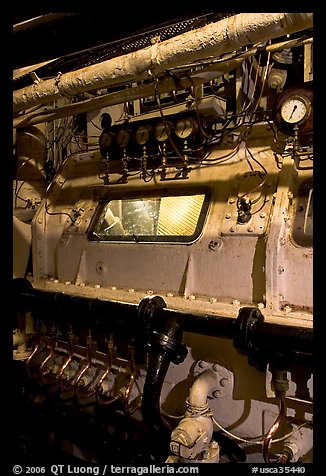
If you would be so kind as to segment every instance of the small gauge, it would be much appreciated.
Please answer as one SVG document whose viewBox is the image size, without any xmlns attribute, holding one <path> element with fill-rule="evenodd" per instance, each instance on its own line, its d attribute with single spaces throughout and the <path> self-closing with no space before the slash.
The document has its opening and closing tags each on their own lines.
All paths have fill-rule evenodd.
<svg viewBox="0 0 326 476">
<path fill-rule="evenodd" d="M 152 130 L 151 126 L 147 125 L 141 125 L 136 129 L 135 136 L 135 140 L 138 145 L 144 145 L 149 141 L 152 131 Z"/>
<path fill-rule="evenodd" d="M 187 118 L 182 118 L 177 121 L 175 130 L 175 134 L 181 139 L 185 139 L 196 133 L 198 127 L 196 121 L 191 117 L 185 117 Z"/>
<path fill-rule="evenodd" d="M 107 153 L 112 146 L 115 135 L 111 132 L 107 131 L 103 131 L 100 136 L 99 139 L 99 144 L 102 155 L 103 154 Z"/>
<path fill-rule="evenodd" d="M 130 140 L 131 136 L 131 130 L 129 129 L 123 128 L 118 131 L 116 138 L 117 143 L 120 148 L 126 148 Z"/>
<path fill-rule="evenodd" d="M 310 100 L 306 97 L 302 95 L 295 95 L 287 98 L 283 103 L 281 107 L 280 113 L 282 118 L 286 123 L 293 124 L 299 124 L 309 116 L 311 109 L 311 105 Z"/>
<path fill-rule="evenodd" d="M 169 135 L 170 132 L 172 128 L 172 124 L 168 122 L 160 122 L 156 125 L 155 130 L 155 135 L 156 139 L 160 142 L 163 142 L 168 139 Z"/>
</svg>

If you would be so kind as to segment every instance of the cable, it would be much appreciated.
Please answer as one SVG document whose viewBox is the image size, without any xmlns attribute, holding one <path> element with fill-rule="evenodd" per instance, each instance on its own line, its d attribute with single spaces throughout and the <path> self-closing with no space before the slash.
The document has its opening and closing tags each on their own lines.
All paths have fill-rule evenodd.
<svg viewBox="0 0 326 476">
<path fill-rule="evenodd" d="M 247 145 L 247 143 L 245 146 L 247 151 L 248 151 L 249 154 L 253 161 L 254 160 L 263 170 L 265 175 L 267 175 L 267 173 L 268 173 L 266 169 L 253 155 Z"/>
<path fill-rule="evenodd" d="M 154 76 L 154 87 L 155 97 L 157 101 L 159 107 L 159 111 L 166 130 L 169 141 L 177 155 L 178 155 L 183 162 L 184 162 L 184 158 L 181 153 L 180 153 L 173 140 L 163 112 L 160 99 L 160 95 L 158 91 L 158 78 Z"/>
</svg>

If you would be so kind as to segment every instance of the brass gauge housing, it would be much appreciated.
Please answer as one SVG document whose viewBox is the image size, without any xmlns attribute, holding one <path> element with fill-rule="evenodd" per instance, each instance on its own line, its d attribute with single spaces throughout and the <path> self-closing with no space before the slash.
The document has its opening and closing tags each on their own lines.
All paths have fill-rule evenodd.
<svg viewBox="0 0 326 476">
<path fill-rule="evenodd" d="M 301 145 L 312 145 L 313 139 L 313 91 L 311 83 L 305 83 L 304 85 L 291 87 L 284 91 L 275 98 L 273 109 L 273 121 L 278 130 L 288 135 L 294 135 L 295 131 L 298 130 L 299 139 Z"/>
<path fill-rule="evenodd" d="M 196 133 L 198 129 L 198 125 L 196 121 L 191 117 L 186 117 L 179 119 L 176 124 L 175 133 L 180 139 L 186 139 L 192 136 Z"/>
<path fill-rule="evenodd" d="M 99 139 L 99 145 L 101 153 L 104 155 L 109 152 L 113 144 L 114 138 L 115 138 L 115 134 L 111 132 L 107 131 L 103 131 L 100 136 Z"/>
<path fill-rule="evenodd" d="M 287 123 L 295 125 L 300 123 L 304 121 L 309 115 L 311 111 L 311 105 L 310 101 L 306 96 L 302 95 L 294 95 L 287 98 L 283 103 L 281 107 L 280 112 L 282 119 Z"/>
<path fill-rule="evenodd" d="M 142 125 L 138 127 L 135 132 L 135 140 L 138 145 L 144 145 L 148 143 L 150 139 L 151 133 L 152 135 L 152 130 L 151 126 L 147 125 Z"/>
<path fill-rule="evenodd" d="M 172 130 L 172 123 L 168 122 L 164 122 L 162 121 L 157 124 L 155 128 L 155 136 L 157 141 L 162 142 L 166 141 L 168 139 L 170 131 Z"/>
<path fill-rule="evenodd" d="M 122 128 L 117 132 L 116 139 L 118 146 L 123 149 L 126 148 L 131 138 L 131 130 L 126 128 Z"/>
</svg>

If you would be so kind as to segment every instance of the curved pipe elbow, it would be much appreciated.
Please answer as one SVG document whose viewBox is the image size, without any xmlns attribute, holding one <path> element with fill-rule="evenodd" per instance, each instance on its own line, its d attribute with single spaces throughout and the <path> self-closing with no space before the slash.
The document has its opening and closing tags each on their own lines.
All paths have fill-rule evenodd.
<svg viewBox="0 0 326 476">
<path fill-rule="evenodd" d="M 203 372 L 197 377 L 190 390 L 188 400 L 190 407 L 196 407 L 203 408 L 207 403 L 207 397 L 209 393 L 216 389 L 218 381 L 218 375 L 213 370 L 209 369 Z"/>
</svg>

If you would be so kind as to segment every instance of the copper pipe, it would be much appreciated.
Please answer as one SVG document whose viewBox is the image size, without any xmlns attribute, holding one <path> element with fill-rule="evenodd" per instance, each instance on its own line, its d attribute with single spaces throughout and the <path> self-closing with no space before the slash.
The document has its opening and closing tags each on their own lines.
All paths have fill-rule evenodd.
<svg viewBox="0 0 326 476">
<path fill-rule="evenodd" d="M 103 398 L 102 394 L 101 389 L 102 384 L 109 374 L 111 370 L 112 366 L 112 357 L 113 341 L 111 337 L 108 343 L 108 356 L 109 360 L 108 365 L 105 371 L 102 375 L 97 384 L 95 388 L 95 393 L 97 401 L 100 405 L 105 406 L 112 404 L 120 398 L 120 395 L 118 394 L 112 397 L 108 398 Z"/>
<path fill-rule="evenodd" d="M 127 415 L 131 415 L 133 413 L 140 407 L 140 403 L 136 403 L 130 404 L 129 401 L 129 396 L 135 381 L 137 375 L 137 371 L 134 358 L 134 348 L 129 346 L 130 366 L 131 373 L 130 378 L 128 384 L 124 393 L 123 400 L 124 410 Z"/>
<path fill-rule="evenodd" d="M 32 352 L 25 362 L 26 370 L 29 378 L 33 378 L 35 377 L 35 373 L 33 376 L 30 369 L 30 365 L 31 361 L 36 353 L 37 353 L 41 345 L 41 343 L 39 339 Z"/>
<path fill-rule="evenodd" d="M 29 378 L 35 378 L 36 374 L 32 375 L 30 367 L 31 362 L 35 354 L 37 353 L 41 346 L 40 326 L 40 322 L 38 320 L 35 324 L 36 338 L 36 344 L 32 352 L 27 359 L 25 363 L 27 374 Z"/>
<path fill-rule="evenodd" d="M 279 428 L 285 417 L 286 411 L 285 393 L 282 393 L 280 397 L 280 409 L 279 414 L 276 420 L 264 438 L 263 443 L 263 454 L 264 460 L 266 463 L 270 463 L 271 461 L 268 453 L 272 438 Z"/>
<path fill-rule="evenodd" d="M 88 367 L 82 371 L 82 375 L 79 377 L 77 376 L 75 383 L 75 392 L 77 397 L 80 398 L 88 398 L 94 395 L 96 391 L 97 387 L 97 385 L 92 386 L 92 385 L 96 380 L 100 372 L 100 371 L 96 372 L 96 374 L 95 374 L 87 385 L 79 384 L 79 382 L 82 377 L 86 371 L 90 367 Z"/>
<path fill-rule="evenodd" d="M 54 356 L 56 347 L 56 329 L 53 324 L 51 331 L 51 351 L 43 361 L 39 367 L 38 372 L 41 377 L 42 382 L 47 385 L 51 385 L 57 382 L 57 378 L 55 378 L 51 380 L 47 380 L 46 376 L 47 372 L 44 369 L 48 361 Z"/>
<path fill-rule="evenodd" d="M 74 390 L 76 396 L 79 397 L 79 391 L 78 386 L 81 379 L 87 370 L 91 367 L 92 361 L 92 357 L 93 345 L 94 345 L 90 329 L 88 332 L 88 336 L 86 337 L 87 349 L 88 350 L 87 355 L 87 364 L 83 367 L 81 369 L 78 373 L 75 379 L 73 384 Z"/>
<path fill-rule="evenodd" d="M 71 383 L 67 385 L 64 381 L 63 376 L 66 369 L 68 367 L 72 360 L 74 355 L 74 350 L 75 336 L 74 336 L 72 328 L 70 328 L 68 332 L 68 338 L 70 350 L 70 352 L 68 357 L 63 364 L 59 372 L 59 376 L 58 377 L 60 385 L 61 390 L 64 391 L 69 391 L 73 390 L 74 386 L 75 380 L 78 374 L 78 369 L 76 372 Z"/>
</svg>

